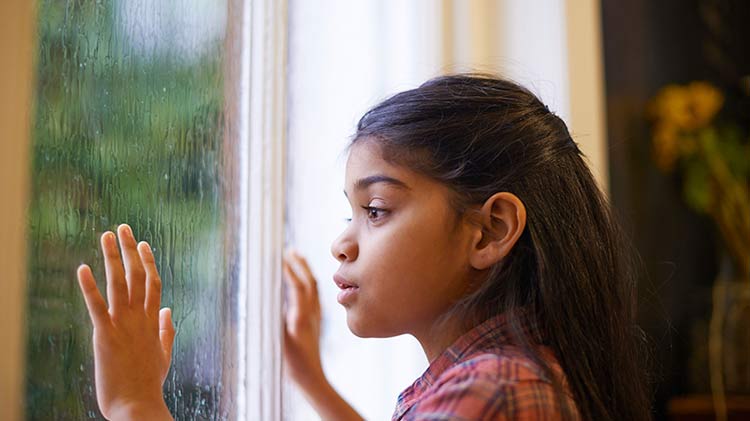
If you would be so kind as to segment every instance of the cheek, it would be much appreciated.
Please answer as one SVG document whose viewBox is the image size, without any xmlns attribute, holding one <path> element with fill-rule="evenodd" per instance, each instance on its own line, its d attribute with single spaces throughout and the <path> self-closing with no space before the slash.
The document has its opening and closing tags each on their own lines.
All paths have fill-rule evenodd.
<svg viewBox="0 0 750 421">
<path fill-rule="evenodd" d="M 378 241 L 376 254 L 381 256 L 381 262 L 386 263 L 384 268 L 395 274 L 409 275 L 422 272 L 435 264 L 436 250 L 442 246 L 439 242 L 440 238 L 417 224 L 411 224 L 407 223 L 393 229 L 383 235 Z"/>
<path fill-rule="evenodd" d="M 374 239 L 378 244 L 372 244 L 372 257 L 376 259 L 378 268 L 377 272 L 380 285 L 393 288 L 400 294 L 408 295 L 429 292 L 436 287 L 440 289 L 455 275 L 457 248 L 446 235 L 446 226 L 440 221 L 431 221 L 426 218 L 420 219 L 412 218 L 408 220 L 404 218 L 406 222 Z"/>
<path fill-rule="evenodd" d="M 430 288 L 429 283 L 433 280 L 436 267 L 434 244 L 425 241 L 424 233 L 409 224 L 392 225 L 392 227 L 376 229 L 369 233 L 367 239 L 360 242 L 360 257 L 365 265 L 361 268 L 366 279 L 368 302 L 375 303 L 384 311 L 392 312 L 411 307 L 415 298 L 424 299 Z"/>
<path fill-rule="evenodd" d="M 405 218 L 391 225 L 372 229 L 366 236 L 361 237 L 360 248 L 361 269 L 366 276 L 359 307 L 348 313 L 349 328 L 357 335 L 381 337 L 402 334 L 437 317 L 455 297 L 457 281 L 460 277 L 456 239 L 448 236 L 447 225 L 442 221 L 426 218 Z"/>
</svg>

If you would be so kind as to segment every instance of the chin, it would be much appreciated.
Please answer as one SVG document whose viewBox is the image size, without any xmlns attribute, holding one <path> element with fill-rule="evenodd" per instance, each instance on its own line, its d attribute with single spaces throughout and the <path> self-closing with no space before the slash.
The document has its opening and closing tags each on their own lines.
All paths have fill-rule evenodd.
<svg viewBox="0 0 750 421">
<path fill-rule="evenodd" d="M 388 329 L 384 329 L 384 326 L 373 326 L 373 320 L 361 320 L 361 318 L 353 315 L 348 311 L 347 314 L 347 324 L 351 332 L 356 336 L 362 338 L 388 338 L 400 335 L 401 333 L 392 332 Z"/>
</svg>

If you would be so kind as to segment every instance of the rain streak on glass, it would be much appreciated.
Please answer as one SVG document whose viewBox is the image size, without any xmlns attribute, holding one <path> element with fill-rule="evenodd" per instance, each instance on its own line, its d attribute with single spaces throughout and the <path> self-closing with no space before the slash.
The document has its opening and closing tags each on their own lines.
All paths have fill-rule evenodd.
<svg viewBox="0 0 750 421">
<path fill-rule="evenodd" d="M 28 419 L 102 419 L 96 404 L 91 343 L 92 329 L 75 277 L 75 269 L 82 261 L 90 264 L 104 294 L 105 279 L 98 237 L 124 221 L 133 227 L 136 237 L 151 243 L 163 281 L 163 306 L 171 306 L 177 331 L 172 367 L 165 384 L 166 403 L 177 419 L 224 419 L 232 417 L 235 376 L 234 302 L 236 241 L 231 226 L 233 203 L 234 142 L 227 133 L 227 39 L 227 1 L 215 0 L 90 0 L 39 0 L 33 133 L 32 193 L 28 219 L 29 229 L 26 413 Z"/>
</svg>

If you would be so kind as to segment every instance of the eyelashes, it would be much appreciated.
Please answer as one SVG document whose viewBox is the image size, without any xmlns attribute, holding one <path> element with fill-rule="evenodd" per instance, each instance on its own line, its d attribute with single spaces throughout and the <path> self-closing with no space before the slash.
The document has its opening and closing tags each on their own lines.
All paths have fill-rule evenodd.
<svg viewBox="0 0 750 421">
<path fill-rule="evenodd" d="M 365 209 L 367 213 L 367 216 L 369 220 L 378 220 L 383 217 L 386 211 L 383 209 L 375 207 L 369 206 L 363 206 L 363 209 Z"/>
<path fill-rule="evenodd" d="M 388 211 L 382 208 L 371 206 L 362 206 L 361 209 L 365 210 L 368 220 L 375 222 L 380 220 L 385 217 Z M 352 218 L 344 218 L 345 223 L 352 223 Z"/>
</svg>

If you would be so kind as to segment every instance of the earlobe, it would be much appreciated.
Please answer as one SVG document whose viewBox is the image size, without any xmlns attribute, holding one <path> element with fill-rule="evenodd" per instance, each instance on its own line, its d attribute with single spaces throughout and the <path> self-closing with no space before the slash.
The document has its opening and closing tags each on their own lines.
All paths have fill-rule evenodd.
<svg viewBox="0 0 750 421">
<path fill-rule="evenodd" d="M 500 250 L 496 241 L 485 242 L 487 243 L 483 247 L 476 249 L 471 258 L 471 264 L 474 269 L 480 270 L 484 270 L 489 268 L 501 260 L 507 254 Z"/>
<path fill-rule="evenodd" d="M 489 268 L 500 261 L 508 255 L 524 231 L 526 223 L 526 212 L 525 207 L 519 198 L 510 192 L 501 192 L 493 195 L 484 203 L 479 213 L 480 224 L 477 228 L 470 258 L 472 267 L 479 270 L 484 270 Z"/>
</svg>

